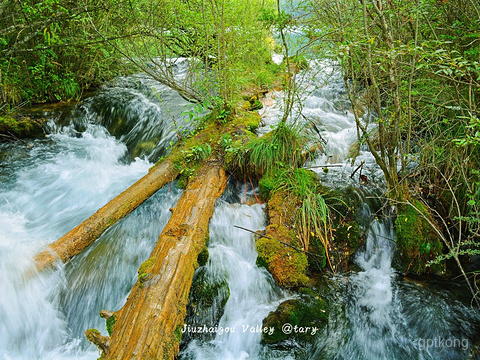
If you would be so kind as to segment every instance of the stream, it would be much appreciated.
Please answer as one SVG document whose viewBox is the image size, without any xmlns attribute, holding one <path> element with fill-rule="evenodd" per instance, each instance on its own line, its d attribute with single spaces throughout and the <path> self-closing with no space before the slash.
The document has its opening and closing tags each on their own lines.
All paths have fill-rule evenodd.
<svg viewBox="0 0 480 360">
<path fill-rule="evenodd" d="M 84 330 L 96 327 L 106 336 L 105 321 L 98 316 L 100 309 L 117 310 L 123 305 L 137 277 L 138 266 L 149 256 L 181 192 L 174 183 L 166 186 L 133 212 L 107 231 L 89 248 L 67 264 L 41 274 L 32 273 L 32 258 L 35 253 L 80 223 L 108 201 L 146 173 L 155 160 L 166 153 L 169 143 L 175 140 L 175 123 L 183 123 L 182 113 L 186 107 L 186 102 L 173 92 L 141 75 L 118 79 L 81 102 L 69 113 L 50 113 L 49 134 L 44 138 L 0 145 L 0 359 L 13 360 L 98 359 L 98 350 L 85 340 Z M 217 204 L 210 224 L 209 261 L 202 268 L 204 280 L 212 284 L 220 284 L 218 294 L 209 310 L 198 309 L 198 314 L 187 318 L 181 359 L 413 359 L 466 359 L 480 328 L 480 318 L 458 294 L 465 290 L 455 284 L 408 282 L 392 267 L 395 234 L 390 218 L 378 218 L 366 202 L 362 212 L 363 226 L 367 234 L 366 246 L 355 254 L 356 270 L 326 278 L 324 288 L 330 304 L 328 326 L 315 336 L 314 342 L 306 346 L 292 342 L 281 348 L 262 346 L 259 327 L 265 317 L 283 301 L 296 296 L 277 287 L 269 273 L 256 265 L 255 239 L 252 234 L 233 225 L 255 230 L 265 229 L 264 205 L 245 203 L 243 184 L 231 182 Z M 347 157 L 357 135 L 340 74 L 334 65 L 324 62 L 315 62 L 305 86 L 302 113 L 317 129 L 325 144 L 325 153 L 306 165 L 317 173 L 324 183 L 337 187 L 354 186 L 359 194 L 372 193 L 383 187 L 383 178 L 370 153 L 362 147 L 354 164 Z M 282 93 L 269 93 L 268 105 L 261 112 L 265 126 L 259 130 L 260 135 L 267 132 L 281 114 Z M 364 173 L 370 180 L 367 190 L 351 173 L 362 160 Z M 203 325 L 217 327 L 211 332 L 199 334 L 190 329 Z M 337 165 L 324 172 L 324 164 Z M 249 187 L 249 196 L 255 190 Z"/>
</svg>

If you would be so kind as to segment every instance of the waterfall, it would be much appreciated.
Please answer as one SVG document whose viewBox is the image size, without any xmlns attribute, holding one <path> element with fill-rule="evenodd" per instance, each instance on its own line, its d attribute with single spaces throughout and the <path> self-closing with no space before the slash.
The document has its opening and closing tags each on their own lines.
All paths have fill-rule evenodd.
<svg viewBox="0 0 480 360">
<path fill-rule="evenodd" d="M 105 94 L 101 92 L 76 106 L 71 115 L 62 118 L 63 122 L 51 124 L 52 133 L 45 138 L 12 144 L 0 144 L 0 156 L 2 163 L 0 169 L 0 288 L 0 359 L 12 360 L 39 359 L 98 359 L 98 350 L 86 341 L 84 331 L 89 328 L 96 328 L 106 335 L 105 320 L 99 317 L 100 309 L 117 310 L 122 306 L 136 279 L 138 266 L 148 257 L 170 215 L 169 207 L 173 207 L 181 194 L 174 184 L 166 186 L 128 216 L 109 229 L 89 248 L 66 265 L 60 265 L 53 271 L 34 274 L 32 256 L 80 223 L 146 173 L 153 164 L 145 158 L 152 152 L 144 151 L 143 158 L 129 156 L 128 137 L 112 136 L 101 116 L 91 104 L 99 101 Z M 148 128 L 161 119 L 168 133 L 172 115 L 179 116 L 183 102 L 177 103 L 177 110 L 167 116 L 165 106 L 153 111 L 152 98 L 138 95 L 134 102 L 123 100 L 123 106 L 137 109 L 136 116 L 143 116 L 141 126 Z M 121 79 L 117 81 L 116 89 L 108 88 L 102 90 L 117 100 L 117 107 L 122 105 Z M 138 117 L 132 116 L 121 120 L 130 128 L 137 126 Z M 134 80 L 128 78 L 125 87 L 129 87 Z M 161 141 L 160 150 L 165 151 L 165 144 Z M 148 85 L 140 91 L 152 91 Z M 147 117 L 148 111 L 152 111 L 152 116 Z"/>
<path fill-rule="evenodd" d="M 118 80 L 78 105 L 70 116 L 62 117 L 45 139 L 29 140 L 21 143 L 0 145 L 0 359 L 10 360 L 39 359 L 97 359 L 98 351 L 86 341 L 83 333 L 88 328 L 97 328 L 105 335 L 105 321 L 98 316 L 100 309 L 117 310 L 122 306 L 136 278 L 138 266 L 148 257 L 170 215 L 169 208 L 173 207 L 181 193 L 174 184 L 167 186 L 106 232 L 90 247 L 67 264 L 41 274 L 32 274 L 32 255 L 74 227 L 147 172 L 152 160 L 164 153 L 168 144 L 176 138 L 173 120 L 181 122 L 185 103 L 182 99 L 140 75 Z M 261 345 L 262 320 L 281 303 L 293 296 L 275 286 L 270 273 L 256 265 L 255 236 L 235 225 L 254 231 L 265 229 L 264 206 L 243 204 L 244 194 L 231 185 L 217 203 L 210 225 L 209 260 L 198 270 L 193 281 L 205 285 L 211 297 L 203 308 L 191 308 L 185 324 L 181 358 L 185 359 L 369 359 L 466 359 L 480 327 L 480 318 L 455 295 L 462 290 L 451 283 L 424 283 L 405 280 L 392 266 L 395 236 L 390 218 L 376 218 L 366 205 L 364 209 L 366 244 L 355 256 L 356 270 L 328 278 L 330 308 L 328 326 L 316 334 L 313 344 L 304 347 L 291 341 L 279 349 Z M 382 187 L 382 175 L 369 152 L 362 147 L 354 164 L 347 158 L 351 147 L 356 140 L 356 125 L 336 65 L 326 62 L 312 62 L 310 80 L 304 87 L 302 113 L 325 142 L 326 153 L 306 165 L 314 170 L 325 184 L 340 187 L 351 185 L 366 193 Z M 266 125 L 259 133 L 265 133 L 280 117 L 282 93 L 278 92 L 270 95 L 262 115 Z M 363 160 L 363 172 L 370 180 L 368 186 L 360 185 L 358 178 L 349 176 Z M 322 165 L 337 165 L 324 172 Z M 206 326 L 204 333 L 193 330 Z"/>
<path fill-rule="evenodd" d="M 213 335 L 209 341 L 192 340 L 182 354 L 182 359 L 207 359 L 228 360 L 253 359 L 257 357 L 260 350 L 260 342 L 262 334 L 262 322 L 269 312 L 274 310 L 286 296 L 275 284 L 270 274 L 263 268 L 259 268 L 256 264 L 256 255 L 254 235 L 233 225 L 254 231 L 264 229 L 264 217 L 263 206 L 257 204 L 253 205 L 239 204 L 237 198 L 235 204 L 225 200 L 228 196 L 228 189 L 226 194 L 217 202 L 213 216 L 210 222 L 209 259 L 205 266 L 206 276 L 203 281 L 215 283 L 225 280 L 229 290 L 229 295 L 224 308 L 223 314 L 217 323 L 200 323 L 196 322 L 195 326 L 214 327 Z M 186 331 L 194 331 L 194 327 L 186 319 Z"/>
<path fill-rule="evenodd" d="M 311 358 L 339 360 L 349 359 L 368 360 L 396 359 L 400 360 L 413 358 L 424 359 L 467 359 L 480 323 L 478 315 L 458 300 L 450 289 L 414 282 L 404 281 L 391 265 L 395 247 L 394 240 L 395 236 L 390 218 L 380 219 L 371 215 L 368 228 L 365 248 L 356 254 L 355 262 L 360 267 L 360 271 L 334 276 L 331 291 L 336 294 L 331 299 L 330 319 L 328 326 L 309 350 Z M 365 204 L 364 213 L 368 216 L 370 209 Z"/>
</svg>

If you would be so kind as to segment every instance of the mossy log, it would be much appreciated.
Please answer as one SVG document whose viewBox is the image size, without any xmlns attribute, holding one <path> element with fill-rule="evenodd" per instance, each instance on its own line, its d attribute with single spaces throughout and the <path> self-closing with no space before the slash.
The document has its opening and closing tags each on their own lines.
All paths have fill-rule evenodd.
<svg viewBox="0 0 480 360">
<path fill-rule="evenodd" d="M 132 289 L 125 305 L 115 313 L 117 318 L 113 327 L 108 350 L 104 355 L 104 359 L 173 359 L 178 352 L 190 289 L 198 257 L 208 238 L 208 224 L 213 212 L 215 202 L 225 189 L 226 183 L 226 175 L 220 165 L 208 165 L 200 171 L 198 176 L 190 182 L 174 209 L 172 215 L 149 258 L 139 269 L 139 279 Z"/>
<path fill-rule="evenodd" d="M 152 167 L 147 174 L 119 195 L 111 200 L 94 214 L 72 230 L 51 244 L 43 251 L 35 256 L 36 266 L 39 271 L 52 267 L 55 261 L 59 260 L 66 262 L 91 244 L 108 228 L 130 213 L 166 184 L 172 181 L 177 177 L 178 173 L 174 165 L 171 161 L 165 160 L 165 161 Z"/>
</svg>

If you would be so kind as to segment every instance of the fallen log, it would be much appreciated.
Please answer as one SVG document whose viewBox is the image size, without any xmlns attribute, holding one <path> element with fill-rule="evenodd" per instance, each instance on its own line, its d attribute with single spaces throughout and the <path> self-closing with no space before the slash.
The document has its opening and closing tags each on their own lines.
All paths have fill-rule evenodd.
<svg viewBox="0 0 480 360">
<path fill-rule="evenodd" d="M 162 187 L 176 178 L 179 172 L 171 161 L 165 160 L 165 161 L 152 167 L 147 174 L 119 195 L 111 200 L 104 206 L 86 220 L 66 234 L 51 244 L 43 251 L 35 256 L 36 268 L 40 271 L 53 266 L 54 262 L 58 260 L 66 262 L 90 245 L 108 228 L 130 213 Z"/>
<path fill-rule="evenodd" d="M 104 353 L 102 359 L 140 359 L 144 360 L 155 359 L 173 359 L 179 350 L 189 293 L 199 253 L 208 240 L 208 224 L 213 212 L 215 202 L 225 189 L 226 183 L 226 174 L 219 164 L 205 166 L 196 178 L 190 182 L 172 212 L 171 218 L 162 233 L 149 259 L 142 264 L 138 271 L 138 279 L 131 291 L 126 303 L 119 311 L 115 312 L 116 319 L 110 339 L 103 339 L 102 344 L 109 344 L 100 348 Z"/>
</svg>

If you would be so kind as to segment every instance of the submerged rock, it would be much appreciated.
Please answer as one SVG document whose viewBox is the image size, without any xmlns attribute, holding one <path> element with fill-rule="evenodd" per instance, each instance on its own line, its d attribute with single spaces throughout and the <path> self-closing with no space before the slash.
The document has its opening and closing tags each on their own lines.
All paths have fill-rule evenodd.
<svg viewBox="0 0 480 360">
<path fill-rule="evenodd" d="M 230 295 L 230 290 L 226 279 L 214 279 L 209 276 L 205 267 L 200 267 L 195 273 L 190 292 L 187 310 L 187 315 L 185 323 L 191 331 L 185 331 L 182 340 L 183 343 L 188 343 L 193 337 L 202 339 L 206 341 L 211 340 L 215 337 L 215 331 L 203 331 L 197 332 L 192 330 L 205 326 L 207 324 L 209 328 L 217 326 L 224 313 L 225 307 Z"/>
</svg>

